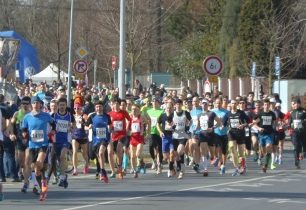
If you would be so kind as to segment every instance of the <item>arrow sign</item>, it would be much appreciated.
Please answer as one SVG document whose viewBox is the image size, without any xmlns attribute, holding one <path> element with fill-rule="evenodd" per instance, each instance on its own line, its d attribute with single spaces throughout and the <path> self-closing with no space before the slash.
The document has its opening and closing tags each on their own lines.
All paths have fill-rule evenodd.
<svg viewBox="0 0 306 210">
<path fill-rule="evenodd" d="M 82 74 L 86 73 L 88 69 L 88 65 L 86 61 L 84 60 L 76 60 L 73 67 L 75 72 L 81 74 Z"/>
</svg>

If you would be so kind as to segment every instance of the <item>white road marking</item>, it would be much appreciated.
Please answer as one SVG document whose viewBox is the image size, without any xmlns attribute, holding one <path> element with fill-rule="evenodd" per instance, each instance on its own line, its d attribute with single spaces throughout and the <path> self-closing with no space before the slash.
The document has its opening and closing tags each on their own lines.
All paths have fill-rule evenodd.
<svg viewBox="0 0 306 210">
<path fill-rule="evenodd" d="M 182 192 L 200 189 L 223 186 L 231 185 L 235 184 L 261 180 L 267 179 L 275 177 L 274 175 L 272 176 L 262 177 L 249 179 L 245 180 L 230 182 L 217 184 L 211 185 L 204 186 L 206 185 L 201 186 L 183 189 L 173 191 L 169 191 L 161 193 L 145 195 L 146 196 L 134 197 L 126 198 L 110 201 L 103 202 L 86 205 L 69 208 L 60 209 L 63 210 L 72 210 L 88 208 L 96 206 L 109 204 L 116 203 L 123 201 L 132 200 L 142 199 L 144 198 L 153 197 L 170 194 L 178 192 Z"/>
</svg>

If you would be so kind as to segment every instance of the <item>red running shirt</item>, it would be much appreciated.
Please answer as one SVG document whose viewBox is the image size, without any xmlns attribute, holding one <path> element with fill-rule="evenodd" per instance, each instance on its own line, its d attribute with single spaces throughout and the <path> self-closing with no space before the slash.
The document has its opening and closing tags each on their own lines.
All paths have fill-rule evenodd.
<svg viewBox="0 0 306 210">
<path fill-rule="evenodd" d="M 108 113 L 111 119 L 111 125 L 113 132 L 111 136 L 111 137 L 113 141 L 117 141 L 127 136 L 126 124 L 126 120 L 131 121 L 131 119 L 128 113 L 128 112 L 121 110 L 117 112 L 113 111 L 112 111 Z"/>
</svg>

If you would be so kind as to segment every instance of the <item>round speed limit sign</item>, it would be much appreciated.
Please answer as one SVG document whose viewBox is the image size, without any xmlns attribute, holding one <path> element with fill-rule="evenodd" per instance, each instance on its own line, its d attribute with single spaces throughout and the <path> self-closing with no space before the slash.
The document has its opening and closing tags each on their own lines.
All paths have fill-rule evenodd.
<svg viewBox="0 0 306 210">
<path fill-rule="evenodd" d="M 203 64 L 203 68 L 204 72 L 205 72 L 210 75 L 219 75 L 222 71 L 224 66 L 222 60 L 217 56 L 209 56 L 204 60 Z"/>
</svg>

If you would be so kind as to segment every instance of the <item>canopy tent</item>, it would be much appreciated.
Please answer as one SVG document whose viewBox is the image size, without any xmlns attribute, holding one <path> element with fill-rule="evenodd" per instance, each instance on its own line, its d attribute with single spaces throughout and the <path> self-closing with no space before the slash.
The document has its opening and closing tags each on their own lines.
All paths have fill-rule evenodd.
<svg viewBox="0 0 306 210">
<path fill-rule="evenodd" d="M 58 79 L 58 74 L 59 70 L 57 66 L 52 63 L 43 70 L 37 74 L 33 75 L 31 78 L 33 82 L 38 83 L 36 82 L 41 82 L 45 81 L 49 84 L 52 84 L 53 81 Z M 60 79 L 61 79 L 63 83 L 68 76 L 68 74 L 61 70 L 60 71 Z"/>
</svg>

